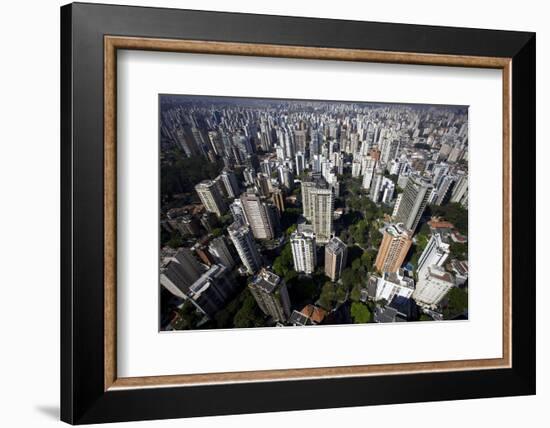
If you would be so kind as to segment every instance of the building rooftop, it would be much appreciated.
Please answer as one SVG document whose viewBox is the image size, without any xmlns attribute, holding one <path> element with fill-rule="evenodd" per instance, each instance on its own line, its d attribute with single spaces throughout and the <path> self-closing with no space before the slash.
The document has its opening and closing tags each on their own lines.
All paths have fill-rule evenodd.
<svg viewBox="0 0 550 428">
<path fill-rule="evenodd" d="M 374 314 L 374 321 L 378 323 L 383 323 L 402 322 L 406 321 L 402 316 L 397 309 L 387 306 L 389 307 L 376 307 Z"/>
<path fill-rule="evenodd" d="M 404 237 L 409 238 L 410 236 L 410 232 L 404 227 L 402 223 L 398 223 L 396 224 L 390 224 L 390 225 L 386 227 L 385 232 L 386 232 L 395 237 Z"/>
<path fill-rule="evenodd" d="M 428 267 L 428 272 L 429 276 L 443 281 L 454 283 L 453 278 L 453 276 L 448 272 L 447 272 L 442 268 L 436 265 L 433 265 Z"/>
<path fill-rule="evenodd" d="M 330 251 L 334 253 L 338 252 L 347 248 L 346 244 L 341 240 L 337 237 L 334 237 L 330 239 L 330 241 L 326 244 L 326 248 L 330 250 Z"/>
<path fill-rule="evenodd" d="M 223 266 L 218 264 L 213 264 L 210 268 L 199 277 L 189 288 L 193 295 L 201 294 L 205 290 L 210 286 L 212 279 L 218 278 L 226 274 L 227 269 Z"/>
<path fill-rule="evenodd" d="M 311 319 L 302 313 L 298 311 L 294 310 L 291 315 L 289 319 L 289 323 L 298 326 L 312 325 Z"/>
<path fill-rule="evenodd" d="M 268 293 L 272 292 L 283 282 L 279 276 L 265 268 L 262 268 L 258 273 L 252 280 L 252 283 L 257 287 Z"/>
<path fill-rule="evenodd" d="M 301 223 L 297 225 L 297 231 L 298 233 L 307 234 L 314 234 L 314 231 L 313 226 L 305 223 Z"/>
<path fill-rule="evenodd" d="M 206 188 L 211 186 L 215 183 L 211 180 L 207 179 L 202 181 L 195 186 L 197 188 Z"/>
<path fill-rule="evenodd" d="M 451 263 L 452 268 L 455 273 L 459 274 L 459 275 L 467 277 L 468 275 L 468 262 L 466 261 L 453 260 Z"/>
<path fill-rule="evenodd" d="M 430 221 L 428 221 L 428 225 L 433 229 L 440 229 L 438 228 L 445 229 L 454 229 L 454 225 L 450 222 L 441 219 L 437 217 L 432 217 Z"/>
<path fill-rule="evenodd" d="M 317 324 L 321 323 L 323 321 L 327 314 L 327 312 L 323 309 L 314 305 L 310 304 L 306 306 L 300 311 L 300 312 L 307 317 Z"/>
<path fill-rule="evenodd" d="M 400 268 L 399 272 L 390 272 L 384 273 L 384 279 L 386 281 L 413 289 L 415 288 L 414 279 L 408 277 L 404 275 L 404 270 Z"/>
</svg>

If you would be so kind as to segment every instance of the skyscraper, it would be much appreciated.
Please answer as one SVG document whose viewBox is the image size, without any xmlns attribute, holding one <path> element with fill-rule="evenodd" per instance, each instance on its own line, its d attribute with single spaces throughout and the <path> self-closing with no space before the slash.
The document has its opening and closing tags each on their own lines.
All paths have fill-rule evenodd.
<svg viewBox="0 0 550 428">
<path fill-rule="evenodd" d="M 362 188 L 368 190 L 370 189 L 373 176 L 375 169 L 377 165 L 377 160 L 370 156 L 368 156 L 363 159 L 362 166 L 363 179 L 362 182 Z"/>
<path fill-rule="evenodd" d="M 187 298 L 202 312 L 212 318 L 216 315 L 216 313 L 226 305 L 228 301 L 235 293 L 236 284 L 230 278 L 227 274 L 227 269 L 223 266 L 218 264 L 214 264 L 205 272 L 187 289 L 186 294 Z"/>
<path fill-rule="evenodd" d="M 396 138 L 389 138 L 385 139 L 382 145 L 381 156 L 381 161 L 385 164 L 389 163 L 390 160 L 395 158 L 399 150 L 399 140 Z"/>
<path fill-rule="evenodd" d="M 443 266 L 449 255 L 449 244 L 443 242 L 439 233 L 434 233 L 431 237 L 426 247 L 418 260 L 417 272 L 419 277 L 423 276 L 426 269 L 432 265 Z"/>
<path fill-rule="evenodd" d="M 377 203 L 380 201 L 380 197 L 381 189 L 384 177 L 383 176 L 383 168 L 376 168 L 374 172 L 370 187 L 369 197 L 373 202 Z"/>
<path fill-rule="evenodd" d="M 272 200 L 274 204 L 277 209 L 279 216 L 285 211 L 285 207 L 283 193 L 281 189 L 277 187 L 273 189 L 272 196 Z"/>
<path fill-rule="evenodd" d="M 185 298 L 188 289 L 195 281 L 199 279 L 205 269 L 194 257 L 190 249 L 186 248 L 180 248 L 173 258 L 168 259 L 166 264 L 161 268 L 160 275 L 160 283 L 173 294 L 181 298 Z"/>
<path fill-rule="evenodd" d="M 252 281 L 248 284 L 249 289 L 261 310 L 275 321 L 284 322 L 290 317 L 290 301 L 287 288 L 284 280 L 274 273 L 264 268 L 262 268 L 258 274 L 253 277 Z"/>
<path fill-rule="evenodd" d="M 198 195 L 206 210 L 209 212 L 215 213 L 218 216 L 222 216 L 225 211 L 226 211 L 227 207 L 223 198 L 223 196 L 219 190 L 217 183 L 211 180 L 205 180 L 195 186 Z"/>
<path fill-rule="evenodd" d="M 360 176 L 361 175 L 362 167 L 362 161 L 361 161 L 357 159 L 352 162 L 352 177 L 354 177 L 355 178 Z"/>
<path fill-rule="evenodd" d="M 251 232 L 248 226 L 244 226 L 234 222 L 228 229 L 229 236 L 232 241 L 243 264 L 246 268 L 248 273 L 251 274 L 257 272 L 261 265 L 261 257 L 258 251 Z"/>
<path fill-rule="evenodd" d="M 223 236 L 219 236 L 211 241 L 208 247 L 209 251 L 215 259 L 216 263 L 221 264 L 227 268 L 230 269 L 234 267 L 236 263 L 227 244 L 226 240 Z"/>
<path fill-rule="evenodd" d="M 452 175 L 446 175 L 441 181 L 439 186 L 437 190 L 437 197 L 435 201 L 435 205 L 442 205 L 448 202 L 451 196 L 454 186 L 456 182 L 456 178 Z"/>
<path fill-rule="evenodd" d="M 397 272 L 401 266 L 405 258 L 412 243 L 410 232 L 404 228 L 403 228 L 401 224 L 394 224 L 387 227 L 384 231 L 383 237 L 377 256 L 375 263 L 376 269 L 381 272 Z"/>
<path fill-rule="evenodd" d="M 451 197 L 449 202 L 457 203 L 461 203 L 468 194 L 468 176 L 466 172 L 462 171 L 457 171 L 457 181 L 453 189 Z"/>
<path fill-rule="evenodd" d="M 297 152 L 305 153 L 306 147 L 306 143 L 307 131 L 305 130 L 295 130 L 294 132 L 294 136 L 296 151 Z"/>
<path fill-rule="evenodd" d="M 275 235 L 274 225 L 272 224 L 272 220 L 267 203 L 259 196 L 250 190 L 241 195 L 240 199 L 246 216 L 247 221 L 251 228 L 253 234 L 256 239 L 272 239 Z"/>
<path fill-rule="evenodd" d="M 279 176 L 281 184 L 287 189 L 292 189 L 294 185 L 294 175 L 290 168 L 287 166 L 280 166 L 278 170 L 279 172 Z"/>
<path fill-rule="evenodd" d="M 327 243 L 332 236 L 333 230 L 334 196 L 332 189 L 323 189 L 315 188 L 310 191 L 311 217 L 314 231 L 318 243 Z"/>
<path fill-rule="evenodd" d="M 303 272 L 307 274 L 313 273 L 316 265 L 316 250 L 315 235 L 311 226 L 302 224 L 299 224 L 297 231 L 293 232 L 290 237 L 290 241 L 294 264 L 294 269 L 298 272 Z"/>
<path fill-rule="evenodd" d="M 269 178 L 266 174 L 262 173 L 258 173 L 255 182 L 260 195 L 264 197 L 268 197 L 271 192 L 271 188 Z"/>
<path fill-rule="evenodd" d="M 304 152 L 298 151 L 295 156 L 295 167 L 296 175 L 298 175 L 302 174 L 306 167 L 305 164 L 305 157 L 303 153 Z"/>
<path fill-rule="evenodd" d="M 333 282 L 339 279 L 346 264 L 347 256 L 347 246 L 338 237 L 334 237 L 325 245 L 325 273 Z"/>
<path fill-rule="evenodd" d="M 235 198 L 239 196 L 239 186 L 237 178 L 234 172 L 228 169 L 224 169 L 221 174 L 221 179 L 225 187 L 226 193 L 229 198 Z"/>
<path fill-rule="evenodd" d="M 233 203 L 231 203 L 229 207 L 230 209 L 231 214 L 235 222 L 237 222 L 242 225 L 246 225 L 247 223 L 246 216 L 240 199 L 235 199 Z"/>
<path fill-rule="evenodd" d="M 307 220 L 311 220 L 311 216 L 312 216 L 311 212 L 310 191 L 316 187 L 316 183 L 312 181 L 301 181 L 301 185 L 302 207 L 303 215 Z"/>
<path fill-rule="evenodd" d="M 398 223 L 403 223 L 404 227 L 414 232 L 420 220 L 432 190 L 432 186 L 430 181 L 418 175 L 410 174 L 407 184 L 404 190 L 399 204 L 399 208 L 394 219 Z"/>
</svg>

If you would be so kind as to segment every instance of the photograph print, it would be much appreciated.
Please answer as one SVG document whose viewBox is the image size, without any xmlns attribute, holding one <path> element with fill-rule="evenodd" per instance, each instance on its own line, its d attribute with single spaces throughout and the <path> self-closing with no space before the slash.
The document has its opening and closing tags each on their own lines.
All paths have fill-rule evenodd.
<svg viewBox="0 0 550 428">
<path fill-rule="evenodd" d="M 468 320 L 468 106 L 227 97 L 161 94 L 159 98 L 160 190 L 159 329 L 165 331 L 439 321 Z"/>
</svg>

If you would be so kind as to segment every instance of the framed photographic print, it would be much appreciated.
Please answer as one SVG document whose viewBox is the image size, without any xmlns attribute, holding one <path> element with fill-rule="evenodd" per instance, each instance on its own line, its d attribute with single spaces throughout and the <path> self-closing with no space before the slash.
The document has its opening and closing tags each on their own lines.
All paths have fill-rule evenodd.
<svg viewBox="0 0 550 428">
<path fill-rule="evenodd" d="M 74 424 L 535 394 L 535 170 L 535 37 L 533 33 L 86 4 L 61 7 L 62 193 L 62 345 L 62 420 Z"/>
</svg>

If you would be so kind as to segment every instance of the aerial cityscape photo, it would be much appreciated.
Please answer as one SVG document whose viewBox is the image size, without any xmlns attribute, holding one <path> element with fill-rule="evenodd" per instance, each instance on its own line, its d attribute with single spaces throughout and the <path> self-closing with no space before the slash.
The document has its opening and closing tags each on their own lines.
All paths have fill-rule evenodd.
<svg viewBox="0 0 550 428">
<path fill-rule="evenodd" d="M 160 331 L 460 320 L 468 320 L 468 106 L 224 97 L 185 95 L 159 95 L 160 185 Z"/>
</svg>

